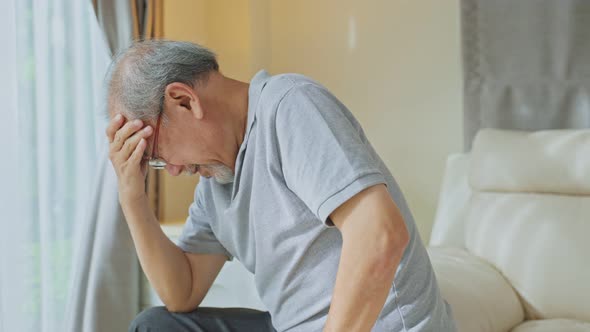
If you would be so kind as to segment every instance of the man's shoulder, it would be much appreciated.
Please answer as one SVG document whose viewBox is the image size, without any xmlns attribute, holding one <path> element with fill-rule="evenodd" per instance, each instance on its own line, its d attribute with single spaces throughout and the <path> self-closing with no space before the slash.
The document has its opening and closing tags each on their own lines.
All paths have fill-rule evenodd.
<svg viewBox="0 0 590 332">
<path fill-rule="evenodd" d="M 269 84 L 286 86 L 293 87 L 302 84 L 308 83 L 319 84 L 319 83 L 309 77 L 302 74 L 296 73 L 282 73 L 275 75 L 271 76 L 269 80 Z"/>
<path fill-rule="evenodd" d="M 322 89 L 325 89 L 320 83 L 304 75 L 295 73 L 285 73 L 272 76 L 267 82 L 267 83 L 261 97 L 261 101 L 276 105 L 292 90 L 304 86 L 311 86 Z"/>
<path fill-rule="evenodd" d="M 312 98 L 313 92 L 310 96 L 309 89 L 317 91 L 322 90 L 327 92 L 326 88 L 316 81 L 308 77 L 301 74 L 291 73 L 286 73 L 272 76 L 268 79 L 258 101 L 258 105 L 256 113 L 258 120 L 273 126 L 276 125 L 277 117 L 279 109 L 296 105 L 304 105 L 303 98 Z"/>
</svg>

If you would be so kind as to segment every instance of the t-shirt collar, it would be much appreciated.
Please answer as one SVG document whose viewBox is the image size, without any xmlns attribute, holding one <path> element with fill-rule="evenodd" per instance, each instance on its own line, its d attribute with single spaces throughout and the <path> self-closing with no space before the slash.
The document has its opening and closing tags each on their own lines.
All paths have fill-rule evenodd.
<svg viewBox="0 0 590 332">
<path fill-rule="evenodd" d="M 232 186 L 232 193 L 231 198 L 234 198 L 238 189 L 238 183 L 241 171 L 244 155 L 250 134 L 256 119 L 256 112 L 258 108 L 260 96 L 267 82 L 271 77 L 266 70 L 261 70 L 254 75 L 250 82 L 249 90 L 248 111 L 246 129 L 243 140 L 238 153 L 236 161 L 235 179 Z"/>
<path fill-rule="evenodd" d="M 249 92 L 248 110 L 246 130 L 243 141 L 242 146 L 246 143 L 256 117 L 256 111 L 258 107 L 260 97 L 263 90 L 267 82 L 271 77 L 265 69 L 258 71 L 250 81 Z"/>
</svg>

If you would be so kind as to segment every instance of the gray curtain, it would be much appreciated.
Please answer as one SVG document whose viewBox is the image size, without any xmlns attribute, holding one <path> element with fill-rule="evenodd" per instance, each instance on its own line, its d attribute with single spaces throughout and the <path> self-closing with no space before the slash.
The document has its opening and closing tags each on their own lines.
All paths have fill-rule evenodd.
<svg viewBox="0 0 590 332">
<path fill-rule="evenodd" d="M 461 0 L 464 82 L 464 141 L 466 151 L 470 150 L 473 138 L 479 129 L 488 127 L 505 129 L 530 130 L 569 128 L 590 128 L 590 1 L 584 0 Z"/>
<path fill-rule="evenodd" d="M 131 236 L 118 201 L 117 177 L 108 158 L 108 145 L 104 136 L 104 151 L 100 158 L 87 217 L 81 221 L 83 232 L 78 242 L 78 248 L 74 262 L 74 272 L 65 324 L 66 331 L 81 332 L 126 331 L 130 322 L 139 311 L 140 297 L 140 268 Z M 112 54 L 129 46 L 134 39 L 161 37 L 161 12 L 162 4 L 160 0 L 92 0 L 99 24 L 104 33 Z"/>
<path fill-rule="evenodd" d="M 130 45 L 133 40 L 159 38 L 163 36 L 162 12 L 163 4 L 162 0 L 92 0 L 92 1 L 100 27 L 104 31 L 109 47 L 114 54 Z"/>
<path fill-rule="evenodd" d="M 67 312 L 66 331 L 98 332 L 103 331 L 125 331 L 139 309 L 140 269 L 131 237 L 118 202 L 117 179 L 108 157 L 108 146 L 103 143 L 104 147 L 94 182 L 89 212 L 84 221 L 83 232 L 76 255 L 74 268 L 75 272 Z"/>
</svg>

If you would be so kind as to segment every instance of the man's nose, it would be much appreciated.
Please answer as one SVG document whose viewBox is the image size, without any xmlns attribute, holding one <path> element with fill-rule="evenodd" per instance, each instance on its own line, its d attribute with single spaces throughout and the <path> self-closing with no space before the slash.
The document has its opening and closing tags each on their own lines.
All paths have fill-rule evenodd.
<svg viewBox="0 0 590 332">
<path fill-rule="evenodd" d="M 171 175 L 174 176 L 178 176 L 182 171 L 183 166 L 170 164 L 167 164 L 165 167 L 166 171 Z"/>
</svg>

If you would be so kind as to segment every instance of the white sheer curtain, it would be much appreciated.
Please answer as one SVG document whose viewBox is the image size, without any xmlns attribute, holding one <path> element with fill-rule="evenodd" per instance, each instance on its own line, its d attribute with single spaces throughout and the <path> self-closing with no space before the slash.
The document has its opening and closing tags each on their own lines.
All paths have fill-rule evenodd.
<svg viewBox="0 0 590 332">
<path fill-rule="evenodd" d="M 70 283 L 76 236 L 81 230 L 79 226 L 85 216 L 99 152 L 104 144 L 105 117 L 102 110 L 104 106 L 104 75 L 110 59 L 103 36 L 99 30 L 90 0 L 1 0 L 0 5 L 0 40 L 3 50 L 0 54 L 0 95 L 2 114 L 0 119 L 1 151 L 0 173 L 3 179 L 0 192 L 0 331 L 64 331 L 63 324 Z"/>
</svg>

